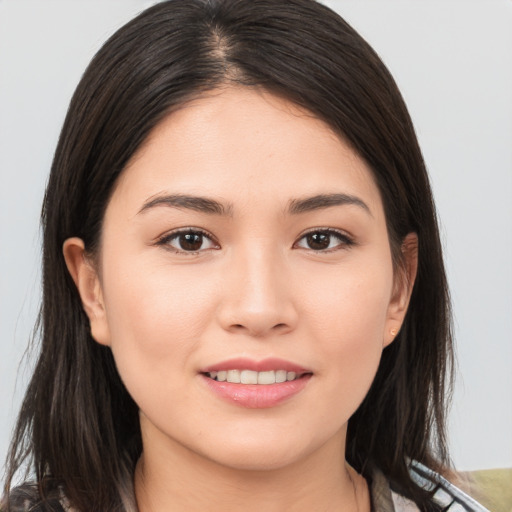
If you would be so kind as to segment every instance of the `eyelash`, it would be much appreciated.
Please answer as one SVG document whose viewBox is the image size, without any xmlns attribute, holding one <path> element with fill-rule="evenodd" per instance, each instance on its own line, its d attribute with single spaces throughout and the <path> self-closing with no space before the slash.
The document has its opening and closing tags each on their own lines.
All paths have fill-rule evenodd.
<svg viewBox="0 0 512 512">
<path fill-rule="evenodd" d="M 304 249 L 317 253 L 324 254 L 334 252 L 340 250 L 346 249 L 350 247 L 355 245 L 355 241 L 352 237 L 345 233 L 331 228 L 314 228 L 302 234 L 298 240 L 294 244 L 296 247 L 300 241 L 311 235 L 318 234 L 326 235 L 330 237 L 334 237 L 338 239 L 339 243 L 334 247 L 318 250 L 313 249 L 305 247 Z"/>
<path fill-rule="evenodd" d="M 162 246 L 178 254 L 185 254 L 194 255 L 207 250 L 219 248 L 219 244 L 215 240 L 213 236 L 207 232 L 199 228 L 184 228 L 165 234 L 156 241 L 156 246 Z M 208 239 L 215 247 L 197 250 L 185 250 L 176 248 L 170 245 L 171 241 L 178 239 L 182 235 L 201 235 L 204 239 Z"/>
<path fill-rule="evenodd" d="M 206 250 L 216 249 L 220 248 L 219 244 L 211 234 L 199 228 L 184 228 L 165 234 L 156 241 L 156 246 L 163 246 L 167 249 L 179 254 L 195 255 Z M 317 253 L 329 253 L 348 248 L 356 244 L 354 239 L 345 233 L 331 228 L 315 228 L 301 235 L 293 245 L 294 248 L 302 248 Z M 214 246 L 206 249 L 192 250 L 188 250 L 181 248 L 177 248 L 170 245 L 171 241 L 176 240 L 183 235 L 199 235 L 205 239 L 209 240 Z M 333 237 L 337 238 L 339 242 L 336 246 L 330 248 L 316 249 L 309 247 L 300 247 L 298 243 L 310 236 L 319 234 L 329 236 L 329 246 Z"/>
</svg>

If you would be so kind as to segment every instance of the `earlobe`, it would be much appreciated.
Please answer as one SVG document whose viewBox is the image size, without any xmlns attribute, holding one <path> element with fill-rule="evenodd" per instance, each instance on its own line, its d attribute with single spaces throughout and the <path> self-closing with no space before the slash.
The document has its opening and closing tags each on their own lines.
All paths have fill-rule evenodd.
<svg viewBox="0 0 512 512">
<path fill-rule="evenodd" d="M 384 334 L 384 346 L 388 345 L 395 339 L 399 332 L 408 308 L 409 303 L 417 273 L 418 263 L 418 238 L 416 233 L 409 233 L 405 238 L 401 246 L 402 256 L 402 260 L 395 279 L 393 294 L 389 306 L 386 327 L 386 331 Z"/>
<path fill-rule="evenodd" d="M 92 337 L 99 343 L 105 345 L 110 345 L 110 335 L 108 325 L 101 284 L 96 268 L 86 255 L 84 242 L 80 238 L 74 237 L 66 240 L 63 245 L 63 253 L 67 268 L 76 286 L 82 302 L 83 308 L 89 319 Z"/>
</svg>

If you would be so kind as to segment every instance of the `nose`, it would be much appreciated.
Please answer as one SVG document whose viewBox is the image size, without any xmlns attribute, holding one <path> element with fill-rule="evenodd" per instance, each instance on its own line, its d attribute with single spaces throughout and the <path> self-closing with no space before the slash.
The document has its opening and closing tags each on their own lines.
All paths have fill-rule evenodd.
<svg viewBox="0 0 512 512">
<path fill-rule="evenodd" d="M 298 320 L 298 314 L 294 300 L 293 287 L 293 281 L 289 279 L 290 273 L 283 258 L 274 251 L 262 248 L 258 251 L 254 250 L 254 244 L 252 250 L 242 251 L 232 258 L 226 270 L 226 276 L 223 282 L 222 298 L 218 311 L 218 318 L 222 327 L 229 332 L 243 334 L 254 337 L 263 337 L 275 334 L 285 334 L 294 330 Z"/>
</svg>

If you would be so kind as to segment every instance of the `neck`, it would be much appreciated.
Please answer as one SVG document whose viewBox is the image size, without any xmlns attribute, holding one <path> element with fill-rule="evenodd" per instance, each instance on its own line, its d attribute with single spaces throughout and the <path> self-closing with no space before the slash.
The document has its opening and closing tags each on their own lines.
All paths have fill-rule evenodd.
<svg viewBox="0 0 512 512">
<path fill-rule="evenodd" d="M 232 468 L 222 465 L 191 452 L 181 445 L 174 445 L 168 449 L 153 450 L 151 446 L 145 447 L 136 469 L 135 480 L 135 491 L 140 512 L 162 512 L 170 510 L 192 512 L 208 510 L 213 512 L 258 511 L 275 512 L 285 510 L 292 512 L 319 510 L 325 511 L 368 512 L 370 508 L 369 495 L 365 480 L 344 461 L 344 434 L 327 442 L 320 450 L 284 467 L 260 470 Z"/>
</svg>

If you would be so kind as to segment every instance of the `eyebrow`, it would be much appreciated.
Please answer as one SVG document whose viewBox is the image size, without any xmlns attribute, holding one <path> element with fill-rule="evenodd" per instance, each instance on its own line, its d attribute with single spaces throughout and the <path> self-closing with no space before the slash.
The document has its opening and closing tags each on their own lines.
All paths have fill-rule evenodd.
<svg viewBox="0 0 512 512">
<path fill-rule="evenodd" d="M 225 205 L 220 202 L 210 198 L 204 197 L 179 194 L 173 194 L 169 195 L 161 195 L 153 196 L 147 200 L 139 211 L 139 214 L 156 207 L 160 206 L 164 206 L 181 209 L 189 209 L 203 213 L 224 216 L 232 216 L 233 210 L 233 205 L 229 203 Z M 365 211 L 371 216 L 373 216 L 367 204 L 358 197 L 346 194 L 337 193 L 333 194 L 321 194 L 301 199 L 294 199 L 289 202 L 288 209 L 288 213 L 295 215 L 336 206 L 345 205 L 353 205 L 357 206 Z"/>
<path fill-rule="evenodd" d="M 204 197 L 184 195 L 182 194 L 172 194 L 170 195 L 158 195 L 148 199 L 139 211 L 139 214 L 158 206 L 164 206 L 182 209 L 189 209 L 203 213 L 217 215 L 232 215 L 233 206 L 230 204 L 225 205 L 213 199 Z"/>
<path fill-rule="evenodd" d="M 346 194 L 337 193 L 333 194 L 321 194 L 301 199 L 295 199 L 289 202 L 288 211 L 292 214 L 299 214 L 316 210 L 328 208 L 333 206 L 348 205 L 353 205 L 362 209 L 371 216 L 372 216 L 371 210 L 363 200 L 355 196 Z"/>
</svg>

